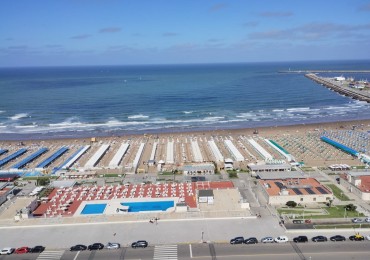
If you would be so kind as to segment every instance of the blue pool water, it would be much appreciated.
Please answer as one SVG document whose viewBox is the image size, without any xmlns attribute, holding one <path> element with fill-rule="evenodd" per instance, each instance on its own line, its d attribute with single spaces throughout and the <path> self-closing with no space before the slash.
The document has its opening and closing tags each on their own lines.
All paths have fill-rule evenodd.
<svg viewBox="0 0 370 260">
<path fill-rule="evenodd" d="M 145 202 L 129 202 L 121 203 L 121 205 L 125 206 L 129 206 L 129 211 L 127 212 L 132 212 L 151 211 L 166 211 L 168 208 L 173 207 L 174 207 L 174 201 L 172 200 L 170 201 L 165 201 Z"/>
<path fill-rule="evenodd" d="M 102 214 L 104 211 L 107 205 L 107 204 L 103 203 L 105 204 L 89 204 L 85 205 L 85 206 L 81 213 L 82 215 L 89 214 Z"/>
</svg>

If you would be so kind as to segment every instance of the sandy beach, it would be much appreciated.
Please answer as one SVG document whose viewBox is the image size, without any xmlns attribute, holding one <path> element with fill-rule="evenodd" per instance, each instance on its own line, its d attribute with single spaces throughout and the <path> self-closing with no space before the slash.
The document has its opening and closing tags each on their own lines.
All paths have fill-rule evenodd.
<svg viewBox="0 0 370 260">
<path fill-rule="evenodd" d="M 277 159 L 284 159 L 281 155 L 262 142 L 265 138 L 274 140 L 292 154 L 298 161 L 302 161 L 308 166 L 322 166 L 339 163 L 358 166 L 360 162 L 349 155 L 323 142 L 319 139 L 323 131 L 351 131 L 366 132 L 370 130 L 370 120 L 355 121 L 285 126 L 240 129 L 211 131 L 167 133 L 97 137 L 95 142 L 91 144 L 91 138 L 30 140 L 14 141 L 0 141 L 0 148 L 7 149 L 12 152 L 22 147 L 27 147 L 30 151 L 35 151 L 41 147 L 48 147 L 48 152 L 28 165 L 27 168 L 34 169 L 36 165 L 49 156 L 62 146 L 69 146 L 69 151 L 52 163 L 49 168 L 59 165 L 84 145 L 91 145 L 90 149 L 81 157 L 75 165 L 76 168 L 84 166 L 102 144 L 109 144 L 109 148 L 105 154 L 96 166 L 97 172 L 107 172 L 120 173 L 123 169 L 107 169 L 110 162 L 123 142 L 130 143 L 129 149 L 120 163 L 121 168 L 128 168 L 134 160 L 141 143 L 145 143 L 144 149 L 140 157 L 139 168 L 143 172 L 156 172 L 156 167 L 147 165 L 153 151 L 153 147 L 156 142 L 155 161 L 166 160 L 167 142 L 174 142 L 174 164 L 164 165 L 166 171 L 170 171 L 186 164 L 194 163 L 194 156 L 191 145 L 191 141 L 197 141 L 204 162 L 214 162 L 215 158 L 208 145 L 208 140 L 214 140 L 223 156 L 228 159 L 231 155 L 223 143 L 223 140 L 231 140 L 244 157 L 245 161 L 237 163 L 236 168 L 246 169 L 248 163 L 257 163 L 262 160 L 260 156 L 246 140 L 252 137 Z M 23 155 L 17 160 L 27 157 L 30 153 Z"/>
</svg>

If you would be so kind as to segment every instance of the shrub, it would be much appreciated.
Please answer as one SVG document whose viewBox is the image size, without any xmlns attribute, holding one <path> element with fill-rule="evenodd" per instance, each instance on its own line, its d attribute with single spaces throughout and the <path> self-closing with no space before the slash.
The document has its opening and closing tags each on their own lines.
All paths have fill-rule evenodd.
<svg viewBox="0 0 370 260">
<path fill-rule="evenodd" d="M 294 201 L 288 201 L 286 204 L 286 206 L 290 207 L 294 207 L 293 208 L 297 206 L 297 203 Z"/>
</svg>

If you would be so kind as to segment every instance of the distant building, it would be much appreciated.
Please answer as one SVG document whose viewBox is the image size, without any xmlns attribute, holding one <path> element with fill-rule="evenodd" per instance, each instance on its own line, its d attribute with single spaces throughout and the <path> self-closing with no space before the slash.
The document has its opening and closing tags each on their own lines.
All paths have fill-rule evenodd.
<svg viewBox="0 0 370 260">
<path fill-rule="evenodd" d="M 370 172 L 350 172 L 341 175 L 339 180 L 341 185 L 343 186 L 349 191 L 359 197 L 363 200 L 368 201 L 370 201 Z"/>
<path fill-rule="evenodd" d="M 14 186 L 9 187 L 8 184 L 9 183 L 4 182 L 6 183 L 0 183 L 0 205 L 1 205 L 5 202 L 7 201 L 8 197 L 9 194 L 13 191 L 14 187 Z"/>
<path fill-rule="evenodd" d="M 262 192 L 269 204 L 274 205 L 285 205 L 289 201 L 294 201 L 297 203 L 305 204 L 310 203 L 320 203 L 327 202 L 333 199 L 333 195 L 331 191 L 327 188 L 321 184 L 314 178 L 306 178 L 302 179 L 299 178 L 295 179 L 286 179 L 260 180 L 258 184 L 259 188 Z"/>
<path fill-rule="evenodd" d="M 200 163 L 196 164 L 192 164 L 184 165 L 182 168 L 183 174 L 188 175 L 195 175 L 210 174 L 214 174 L 215 172 L 215 165 L 212 163 Z"/>
<path fill-rule="evenodd" d="M 248 168 L 253 172 L 262 172 L 279 171 L 290 171 L 292 167 L 292 165 L 286 163 L 276 164 L 256 164 L 250 163 L 252 164 L 248 164 Z"/>
</svg>

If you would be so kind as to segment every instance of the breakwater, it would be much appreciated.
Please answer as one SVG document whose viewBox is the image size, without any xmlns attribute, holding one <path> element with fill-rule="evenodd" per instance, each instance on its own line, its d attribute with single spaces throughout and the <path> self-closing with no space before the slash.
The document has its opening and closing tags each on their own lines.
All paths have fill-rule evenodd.
<svg viewBox="0 0 370 260">
<path fill-rule="evenodd" d="M 304 74 L 313 73 L 370 73 L 370 70 L 281 70 L 283 71 L 278 71 L 278 73 L 300 73 Z"/>
<path fill-rule="evenodd" d="M 320 77 L 315 74 L 311 73 L 305 74 L 305 78 L 306 77 L 330 89 L 338 93 L 352 98 L 357 100 L 364 101 L 370 103 L 370 91 L 363 91 L 351 88 L 347 86 L 342 85 L 341 82 L 337 82 L 332 80 L 332 79 Z"/>
</svg>

